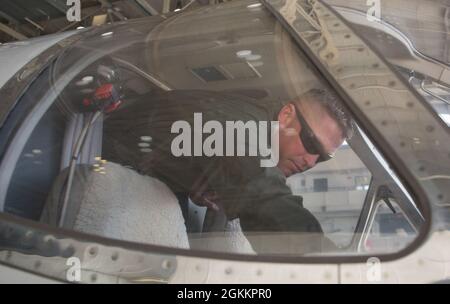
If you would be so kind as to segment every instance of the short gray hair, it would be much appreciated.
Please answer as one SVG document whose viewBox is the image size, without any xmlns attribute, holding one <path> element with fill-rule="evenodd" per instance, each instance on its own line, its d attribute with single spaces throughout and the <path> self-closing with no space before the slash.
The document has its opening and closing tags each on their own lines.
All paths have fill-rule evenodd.
<svg viewBox="0 0 450 304">
<path fill-rule="evenodd" d="M 330 90 L 326 89 L 322 89 L 314 88 L 301 95 L 298 100 L 300 101 L 305 100 L 315 101 L 319 103 L 327 110 L 331 117 L 335 119 L 339 126 L 345 139 L 351 139 L 354 133 L 355 127 L 355 123 L 348 112 L 344 108 L 337 94 Z"/>
</svg>

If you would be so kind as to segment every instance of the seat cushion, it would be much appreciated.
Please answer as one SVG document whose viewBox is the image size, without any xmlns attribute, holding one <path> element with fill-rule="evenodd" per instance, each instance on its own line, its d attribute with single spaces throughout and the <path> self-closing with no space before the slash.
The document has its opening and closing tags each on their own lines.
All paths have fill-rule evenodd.
<svg viewBox="0 0 450 304">
<path fill-rule="evenodd" d="M 66 217 L 70 223 L 63 226 L 78 231 L 110 238 L 162 246 L 181 248 L 190 248 L 183 216 L 177 199 L 170 189 L 163 183 L 157 179 L 149 176 L 140 175 L 135 171 L 114 163 L 105 163 L 103 173 L 95 171 L 91 168 L 79 170 L 75 174 L 72 194 L 69 203 L 68 213 Z M 45 220 L 51 224 L 56 222 L 53 217 L 60 212 L 51 212 L 47 211 Z M 54 196 L 48 204 L 52 209 L 56 209 Z M 59 188 L 52 191 L 57 194 L 61 192 Z"/>
</svg>

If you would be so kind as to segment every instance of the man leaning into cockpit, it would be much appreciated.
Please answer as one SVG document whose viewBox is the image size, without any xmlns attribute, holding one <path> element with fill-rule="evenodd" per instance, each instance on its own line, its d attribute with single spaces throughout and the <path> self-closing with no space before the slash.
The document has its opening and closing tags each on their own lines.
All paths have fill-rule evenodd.
<svg viewBox="0 0 450 304">
<path fill-rule="evenodd" d="M 270 253 L 270 245 L 253 236 L 267 233 L 318 236 L 316 243 L 306 248 L 291 249 L 297 252 L 309 252 L 324 249 L 329 241 L 319 240 L 323 233 L 322 228 L 316 218 L 303 206 L 302 197 L 294 195 L 286 183 L 286 178 L 314 167 L 318 163 L 330 159 L 342 143 L 352 135 L 353 122 L 341 105 L 337 96 L 327 89 L 312 89 L 296 99 L 286 103 L 268 102 L 248 96 L 248 94 L 215 92 L 195 90 L 166 92 L 151 101 L 137 102 L 123 110 L 121 114 L 131 118 L 133 126 L 128 133 L 142 129 L 149 130 L 153 140 L 152 152 L 148 157 L 136 159 L 133 167 L 140 168 L 141 172 L 158 178 L 167 184 L 177 196 L 183 210 L 188 197 L 196 204 L 224 212 L 229 220 L 239 218 L 242 229 L 257 253 Z M 178 135 L 171 132 L 173 123 L 177 121 L 193 122 L 194 113 L 202 113 L 204 121 L 217 121 L 224 124 L 228 121 L 278 121 L 279 161 L 275 167 L 260 167 L 260 157 L 256 156 L 173 156 L 173 139 Z"/>
</svg>

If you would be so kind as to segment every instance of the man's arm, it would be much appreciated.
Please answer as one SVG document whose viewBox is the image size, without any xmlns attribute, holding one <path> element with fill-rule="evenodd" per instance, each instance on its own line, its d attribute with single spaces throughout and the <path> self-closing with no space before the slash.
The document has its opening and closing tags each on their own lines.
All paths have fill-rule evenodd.
<svg viewBox="0 0 450 304">
<path fill-rule="evenodd" d="M 258 176 L 254 178 L 241 188 L 239 197 L 235 197 L 237 206 L 237 214 L 240 219 L 242 229 L 256 252 L 260 254 L 303 254 L 313 252 L 321 252 L 332 249 L 333 245 L 324 235 L 320 224 L 311 212 L 303 207 L 302 197 L 293 195 L 290 189 L 286 184 L 286 179 L 280 170 L 276 168 L 270 168 L 265 170 Z"/>
</svg>

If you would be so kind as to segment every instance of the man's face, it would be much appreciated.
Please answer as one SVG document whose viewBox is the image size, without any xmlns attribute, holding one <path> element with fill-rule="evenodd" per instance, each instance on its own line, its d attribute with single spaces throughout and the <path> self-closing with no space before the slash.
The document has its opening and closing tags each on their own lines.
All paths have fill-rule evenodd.
<svg viewBox="0 0 450 304">
<path fill-rule="evenodd" d="M 287 105 L 282 108 L 278 116 L 279 124 L 280 122 L 279 145 L 280 159 L 277 167 L 283 172 L 286 177 L 305 171 L 315 166 L 320 156 L 319 154 L 312 154 L 305 148 L 305 144 L 301 141 L 300 133 L 304 127 L 296 114 L 296 107 L 293 103 Z M 338 124 L 322 106 L 318 103 L 309 103 L 307 107 L 297 108 L 301 114 L 323 149 L 326 154 L 333 154 L 341 146 L 344 140 L 341 129 Z"/>
</svg>

